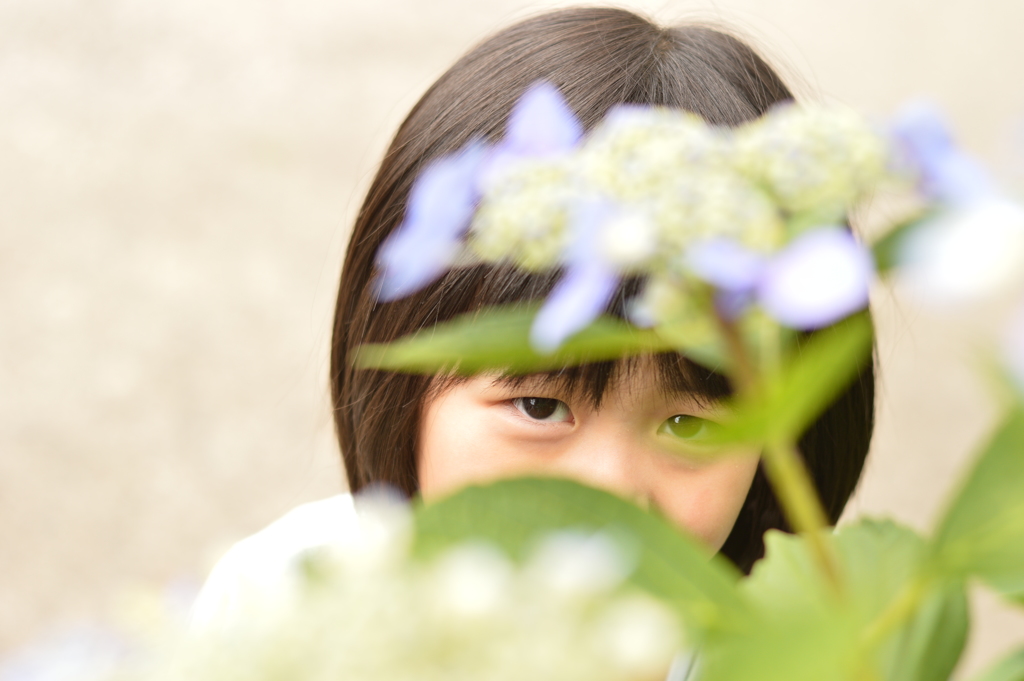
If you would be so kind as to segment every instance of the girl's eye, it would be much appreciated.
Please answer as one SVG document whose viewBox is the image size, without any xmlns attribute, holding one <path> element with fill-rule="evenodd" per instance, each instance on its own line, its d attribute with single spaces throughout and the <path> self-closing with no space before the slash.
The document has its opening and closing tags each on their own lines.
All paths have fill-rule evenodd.
<svg viewBox="0 0 1024 681">
<path fill-rule="evenodd" d="M 694 440 L 702 437 L 708 434 L 708 421 L 699 417 L 679 414 L 669 418 L 662 425 L 659 432 L 671 435 L 676 438 L 687 440 Z"/>
<path fill-rule="evenodd" d="M 557 399 L 534 397 L 515 398 L 512 403 L 520 412 L 533 420 L 551 422 L 563 422 L 569 420 L 571 413 L 565 403 Z"/>
</svg>

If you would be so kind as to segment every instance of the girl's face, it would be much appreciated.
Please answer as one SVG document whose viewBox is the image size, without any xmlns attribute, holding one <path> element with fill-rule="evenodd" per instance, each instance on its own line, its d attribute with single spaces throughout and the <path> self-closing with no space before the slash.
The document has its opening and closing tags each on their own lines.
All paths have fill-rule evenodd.
<svg viewBox="0 0 1024 681">
<path fill-rule="evenodd" d="M 759 461 L 756 453 L 744 450 L 708 459 L 697 454 L 706 423 L 721 415 L 720 408 L 703 404 L 689 394 L 667 394 L 659 386 L 655 367 L 641 364 L 612 382 L 597 409 L 585 400 L 573 400 L 544 375 L 509 382 L 496 374 L 482 374 L 445 390 L 427 401 L 420 424 L 418 460 L 420 491 L 427 502 L 469 484 L 522 475 L 547 475 L 571 478 L 630 499 L 645 507 L 657 507 L 663 514 L 717 552 L 724 544 L 746 497 Z"/>
</svg>

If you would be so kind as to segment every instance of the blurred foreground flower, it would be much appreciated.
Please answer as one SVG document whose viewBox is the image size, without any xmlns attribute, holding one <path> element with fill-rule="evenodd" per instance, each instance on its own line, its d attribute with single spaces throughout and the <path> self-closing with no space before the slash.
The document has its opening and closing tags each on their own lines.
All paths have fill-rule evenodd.
<svg viewBox="0 0 1024 681">
<path fill-rule="evenodd" d="M 623 586 L 633 566 L 614 540 L 604 535 L 562 531 L 548 535 L 521 567 L 489 543 L 459 543 L 428 562 L 418 562 L 409 555 L 409 518 L 404 507 L 378 500 L 360 509 L 360 527 L 350 544 L 312 552 L 305 561 L 301 588 L 287 600 L 255 600 L 252 607 L 237 610 L 229 622 L 209 623 L 185 639 L 174 653 L 140 677 L 150 681 L 187 678 L 193 681 L 343 679 L 374 681 L 577 679 L 617 681 L 663 679 L 682 642 L 676 616 L 657 600 Z"/>
<path fill-rule="evenodd" d="M 897 115 L 892 126 L 892 134 L 901 155 L 898 161 L 908 166 L 912 174 L 917 178 L 918 186 L 925 195 L 951 205 L 963 205 L 978 202 L 991 196 L 993 192 L 992 183 L 984 169 L 973 159 L 955 145 L 945 120 L 938 108 L 928 102 L 914 102 L 904 107 Z"/>
<path fill-rule="evenodd" d="M 1005 199 L 991 198 L 957 206 L 916 229 L 905 238 L 900 248 L 901 274 L 913 293 L 920 299 L 933 304 L 959 303 L 977 299 L 1024 281 L 1024 206 Z"/>
<path fill-rule="evenodd" d="M 992 293 L 1024 279 L 1024 206 L 1000 196 L 992 180 L 979 164 L 956 146 L 941 113 L 933 106 L 919 101 L 903 109 L 894 121 L 893 134 L 902 155 L 900 160 L 910 168 L 924 194 L 939 202 L 943 210 L 932 219 L 917 227 L 903 240 L 898 258 L 903 276 L 914 294 L 926 302 L 942 304 L 973 300 Z"/>
</svg>

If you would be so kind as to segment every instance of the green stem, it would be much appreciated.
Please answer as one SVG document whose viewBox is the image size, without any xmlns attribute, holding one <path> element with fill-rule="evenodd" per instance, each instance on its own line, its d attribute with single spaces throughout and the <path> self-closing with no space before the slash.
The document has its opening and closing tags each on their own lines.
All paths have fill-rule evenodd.
<svg viewBox="0 0 1024 681">
<path fill-rule="evenodd" d="M 792 442 L 767 442 L 763 455 L 765 471 L 788 522 L 794 531 L 805 536 L 814 557 L 827 581 L 836 593 L 842 592 L 842 581 L 838 558 L 823 531 L 829 524 L 810 474 Z M 733 360 L 733 378 L 741 396 L 750 396 L 757 391 L 761 379 L 735 322 L 724 317 L 716 312 L 716 320 Z M 776 337 L 770 347 L 773 357 L 761 357 L 769 375 L 779 370 L 781 348 Z"/>
<path fill-rule="evenodd" d="M 869 626 L 863 634 L 862 644 L 865 650 L 872 650 L 893 630 L 904 623 L 907 618 L 914 613 L 922 597 L 927 593 L 928 583 L 926 579 L 917 578 L 907 583 L 893 601 L 889 605 Z"/>
<path fill-rule="evenodd" d="M 777 376 L 781 370 L 782 348 L 781 329 L 778 325 L 773 323 L 771 327 L 766 332 L 762 334 L 762 360 L 765 368 L 763 373 L 769 376 Z"/>
<path fill-rule="evenodd" d="M 800 455 L 791 443 L 776 442 L 767 444 L 763 458 L 766 473 L 785 515 L 793 530 L 805 537 L 818 564 L 831 587 L 838 593 L 842 591 L 842 578 L 838 559 L 831 544 L 823 530 L 830 525 L 818 498 L 817 492 L 810 475 Z"/>
<path fill-rule="evenodd" d="M 732 378 L 735 382 L 738 393 L 743 396 L 749 396 L 756 388 L 758 378 L 756 368 L 751 359 L 737 325 L 732 321 L 727 319 L 716 311 L 715 317 L 732 359 Z"/>
</svg>

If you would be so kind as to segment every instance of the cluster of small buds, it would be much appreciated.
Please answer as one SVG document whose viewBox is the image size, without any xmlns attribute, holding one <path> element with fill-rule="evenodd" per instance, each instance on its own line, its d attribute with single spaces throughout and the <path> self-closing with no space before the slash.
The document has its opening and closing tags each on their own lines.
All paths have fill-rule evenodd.
<svg viewBox="0 0 1024 681">
<path fill-rule="evenodd" d="M 544 269 L 563 264 L 575 231 L 569 225 L 580 216 L 579 204 L 599 202 L 607 207 L 590 234 L 602 244 L 601 255 L 621 271 L 654 272 L 679 262 L 687 247 L 702 240 L 725 236 L 753 250 L 768 254 L 784 243 L 783 226 L 793 215 L 811 215 L 828 225 L 840 220 L 846 208 L 886 177 L 886 147 L 881 137 L 859 117 L 840 109 L 785 107 L 736 130 L 709 126 L 693 114 L 662 108 L 624 106 L 613 110 L 584 142 L 559 154 L 538 158 L 502 157 L 488 169 L 478 210 L 470 228 L 470 243 L 476 255 L 490 262 L 513 261 L 526 269 Z"/>
<path fill-rule="evenodd" d="M 887 177 L 890 153 L 884 138 L 860 116 L 848 110 L 836 107 L 801 107 L 790 105 L 779 109 L 736 130 L 733 149 L 736 167 L 751 180 L 767 189 L 782 211 L 790 216 L 809 216 L 802 224 L 832 224 L 842 219 L 848 208 Z"/>
<path fill-rule="evenodd" d="M 373 537 L 356 545 L 314 553 L 306 566 L 303 587 L 291 602 L 276 605 L 261 617 L 254 612 L 229 628 L 211 629 L 185 643 L 171 664 L 163 663 L 147 681 L 186 678 L 196 681 L 242 681 L 360 679 L 367 681 L 497 681 L 586 679 L 590 681 L 661 681 L 683 645 L 677 618 L 659 601 L 623 586 L 633 566 L 627 553 L 610 536 L 567 531 L 553 533 L 541 540 L 523 565 L 517 565 L 491 544 L 472 542 L 454 546 L 428 562 L 410 558 L 408 524 L 386 507 L 380 518 L 364 511 L 362 525 L 368 522 Z"/>
<path fill-rule="evenodd" d="M 499 181 L 494 182 L 487 194 L 487 201 L 481 203 L 475 215 L 468 243 L 473 253 L 485 261 L 496 262 L 511 260 L 529 270 L 542 270 L 556 266 L 569 241 L 569 208 L 574 194 L 569 168 L 563 159 L 521 160 L 512 168 L 505 169 Z"/>
</svg>

